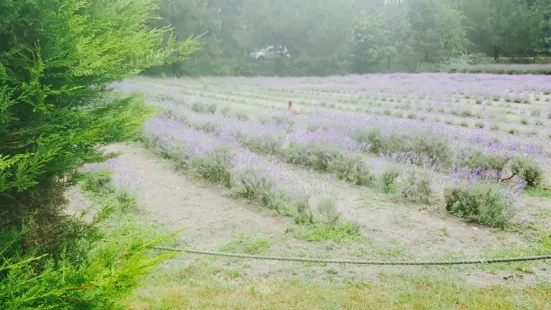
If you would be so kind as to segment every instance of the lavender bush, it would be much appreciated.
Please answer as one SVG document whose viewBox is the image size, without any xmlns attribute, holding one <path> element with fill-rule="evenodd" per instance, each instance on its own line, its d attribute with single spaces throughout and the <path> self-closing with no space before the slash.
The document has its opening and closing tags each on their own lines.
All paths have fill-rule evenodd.
<svg viewBox="0 0 551 310">
<path fill-rule="evenodd" d="M 424 172 L 417 172 L 412 170 L 405 173 L 404 180 L 401 180 L 400 187 L 399 191 L 402 197 L 408 200 L 413 202 L 417 202 L 425 204 L 431 204 L 433 197 L 433 192 L 429 182 L 431 182 L 428 174 Z"/>
<path fill-rule="evenodd" d="M 512 215 L 513 200 L 511 196 L 503 186 L 482 181 L 475 181 L 473 182 L 463 182 L 454 187 L 446 189 L 444 194 L 446 210 L 454 215 L 473 222 L 497 228 L 504 228 L 507 224 Z"/>
</svg>

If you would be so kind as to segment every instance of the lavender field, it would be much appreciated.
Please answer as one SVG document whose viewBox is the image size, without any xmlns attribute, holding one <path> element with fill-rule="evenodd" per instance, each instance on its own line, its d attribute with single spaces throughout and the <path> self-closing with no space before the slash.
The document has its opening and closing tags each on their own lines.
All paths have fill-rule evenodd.
<svg viewBox="0 0 551 310">
<path fill-rule="evenodd" d="M 250 223 L 244 224 L 238 209 L 230 222 L 241 223 L 238 230 L 252 233 L 265 233 L 272 227 L 286 226 L 283 242 L 267 251 L 281 254 L 282 249 L 293 248 L 297 242 L 308 242 L 307 248 L 320 250 L 325 242 L 343 243 L 338 255 L 350 257 L 428 259 L 458 257 L 489 257 L 542 253 L 542 243 L 549 247 L 549 236 L 544 233 L 551 230 L 551 167 L 549 159 L 551 136 L 551 76 L 520 76 L 447 74 L 396 74 L 390 75 L 341 76 L 322 78 L 236 78 L 170 79 L 137 78 L 113 85 L 121 92 L 144 92 L 148 104 L 158 109 L 159 113 L 144 124 L 143 142 L 149 153 L 169 159 L 180 171 L 203 180 L 209 187 L 222 189 L 217 195 L 232 196 L 233 203 L 254 205 L 262 227 Z M 482 269 L 482 278 L 491 282 L 510 269 Z M 548 279 L 549 273 L 534 271 L 523 275 L 528 282 Z M 118 174 L 119 182 L 127 187 L 140 178 L 130 173 Z M 287 109 L 289 100 L 304 113 L 296 116 Z M 335 255 L 334 251 L 324 250 L 322 257 Z M 217 232 L 223 232 L 225 227 L 216 227 Z M 163 205 L 163 199 L 154 202 Z"/>
</svg>

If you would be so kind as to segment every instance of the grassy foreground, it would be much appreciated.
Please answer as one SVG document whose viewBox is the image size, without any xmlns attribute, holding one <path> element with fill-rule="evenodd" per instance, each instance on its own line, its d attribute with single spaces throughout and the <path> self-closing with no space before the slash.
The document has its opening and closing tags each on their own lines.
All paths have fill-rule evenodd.
<svg viewBox="0 0 551 310">
<path fill-rule="evenodd" d="M 133 309 L 551 309 L 551 285 L 541 285 L 531 288 L 520 289 L 500 287 L 475 288 L 464 284 L 452 276 L 446 279 L 436 279 L 421 272 L 409 273 L 400 276 L 379 274 L 378 280 L 371 284 L 353 282 L 311 281 L 303 277 L 282 277 L 274 276 L 253 278 L 241 275 L 237 270 L 230 271 L 215 267 L 207 260 L 185 267 L 176 265 L 163 267 L 158 272 L 147 277 L 142 284 L 127 301 L 128 308 Z"/>
</svg>

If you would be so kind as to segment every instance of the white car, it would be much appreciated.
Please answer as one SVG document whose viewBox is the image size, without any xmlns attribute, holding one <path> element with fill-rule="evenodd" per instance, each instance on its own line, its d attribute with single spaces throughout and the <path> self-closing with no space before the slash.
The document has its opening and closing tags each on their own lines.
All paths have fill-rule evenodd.
<svg viewBox="0 0 551 310">
<path fill-rule="evenodd" d="M 254 59 L 257 60 L 272 59 L 283 56 L 284 57 L 289 58 L 290 56 L 288 52 L 286 47 L 282 46 L 268 46 L 264 48 L 249 54 L 249 57 Z"/>
</svg>

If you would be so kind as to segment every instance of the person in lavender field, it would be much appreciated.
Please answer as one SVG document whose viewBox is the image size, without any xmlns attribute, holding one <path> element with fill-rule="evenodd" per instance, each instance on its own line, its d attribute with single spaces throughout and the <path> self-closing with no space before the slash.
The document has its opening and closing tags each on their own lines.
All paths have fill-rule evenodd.
<svg viewBox="0 0 551 310">
<path fill-rule="evenodd" d="M 299 108 L 294 107 L 292 106 L 292 102 L 290 101 L 288 101 L 288 108 L 291 113 L 291 114 L 295 115 L 299 115 L 302 114 L 302 113 Z"/>
</svg>

